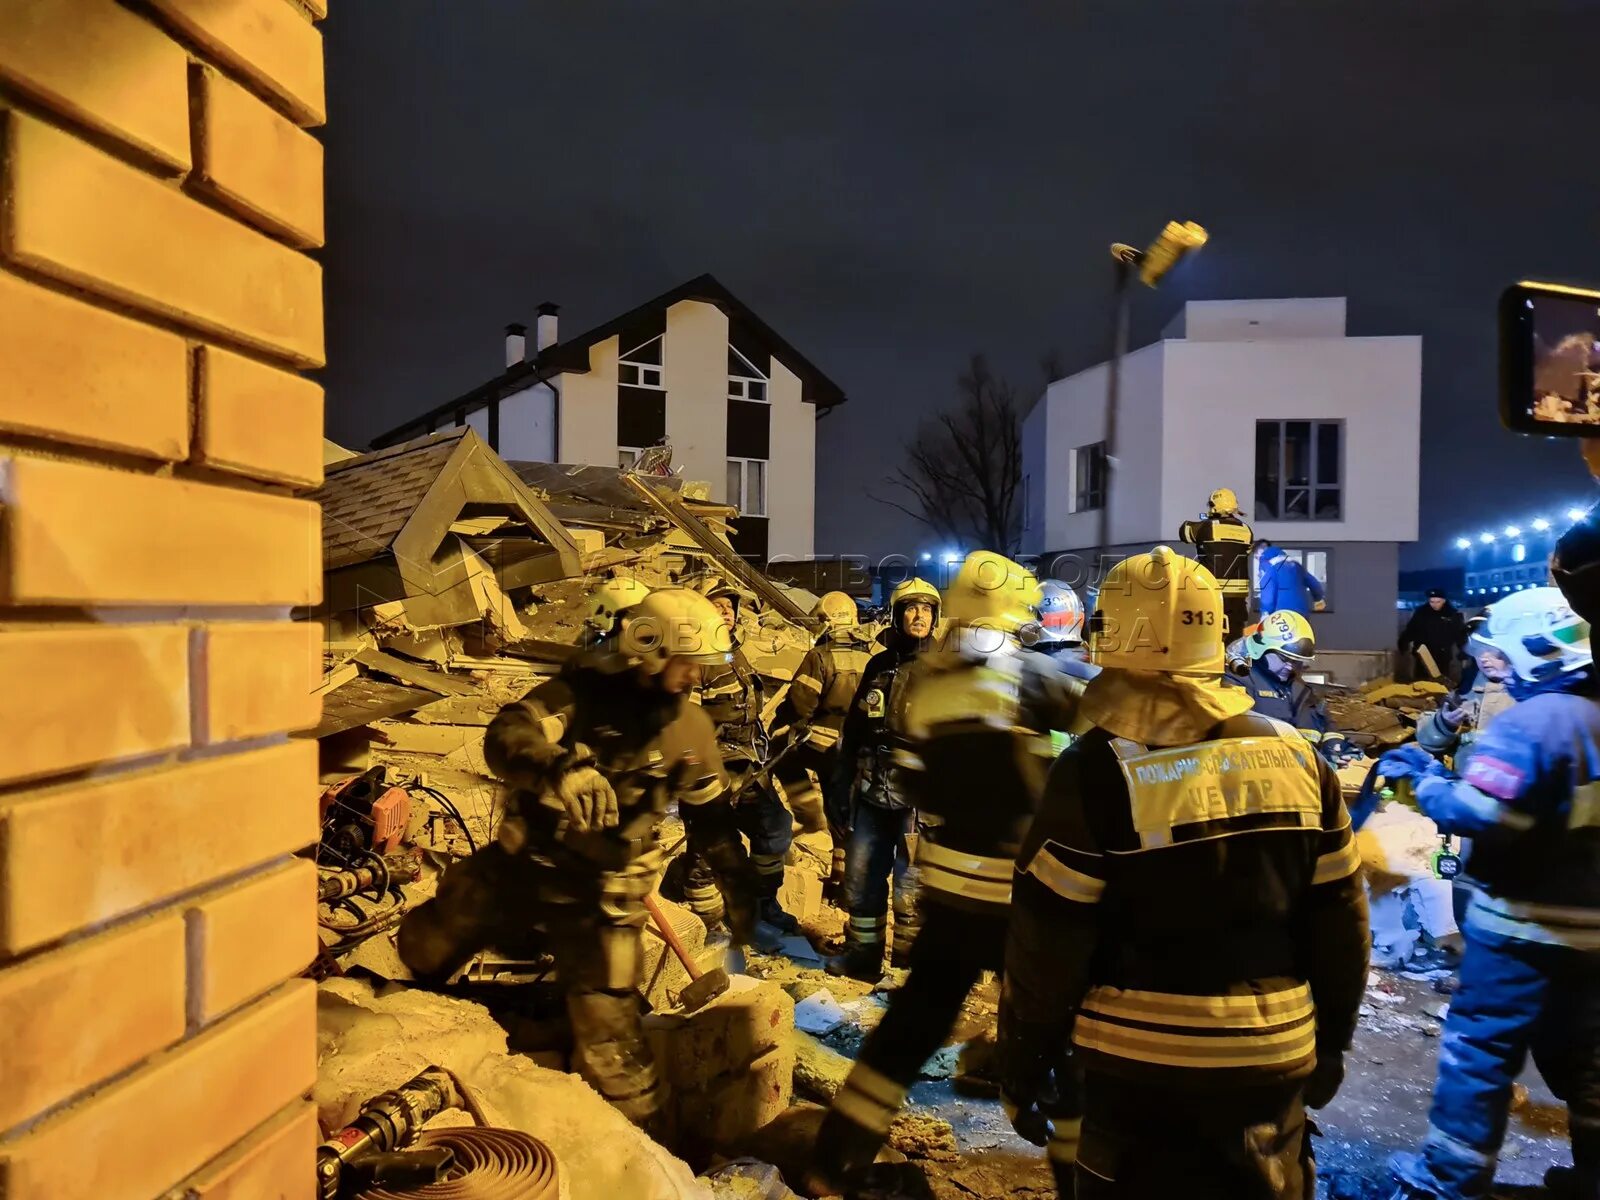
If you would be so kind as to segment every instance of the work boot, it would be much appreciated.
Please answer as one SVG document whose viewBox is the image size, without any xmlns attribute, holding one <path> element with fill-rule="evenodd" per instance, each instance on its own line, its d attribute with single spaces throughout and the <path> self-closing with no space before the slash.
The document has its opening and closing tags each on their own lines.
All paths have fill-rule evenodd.
<svg viewBox="0 0 1600 1200">
<path fill-rule="evenodd" d="M 870 983 L 876 983 L 883 975 L 883 957 L 881 947 L 874 946 L 868 947 L 855 946 L 846 948 L 843 954 L 829 957 L 825 962 L 824 969 L 830 975 L 847 977 Z"/>
<path fill-rule="evenodd" d="M 798 934 L 800 930 L 799 922 L 790 914 L 786 912 L 776 898 L 766 898 L 761 901 L 759 907 L 759 917 L 761 921 L 778 929 L 788 936 Z"/>
</svg>

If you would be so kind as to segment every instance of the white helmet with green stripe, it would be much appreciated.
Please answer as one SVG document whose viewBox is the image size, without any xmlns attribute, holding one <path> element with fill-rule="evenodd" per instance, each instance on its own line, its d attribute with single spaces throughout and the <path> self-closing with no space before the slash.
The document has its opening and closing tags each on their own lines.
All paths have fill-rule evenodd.
<svg viewBox="0 0 1600 1200">
<path fill-rule="evenodd" d="M 1504 654 L 1519 677 L 1530 682 L 1542 682 L 1592 664 L 1589 623 L 1575 613 L 1557 587 L 1538 587 L 1515 593 L 1489 607 L 1485 622 L 1473 633 L 1473 644 L 1491 647 Z"/>
</svg>

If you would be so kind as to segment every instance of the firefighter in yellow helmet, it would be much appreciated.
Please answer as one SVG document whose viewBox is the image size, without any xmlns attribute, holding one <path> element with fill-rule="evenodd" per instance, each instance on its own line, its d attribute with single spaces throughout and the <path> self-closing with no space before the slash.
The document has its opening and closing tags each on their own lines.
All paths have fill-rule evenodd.
<svg viewBox="0 0 1600 1200">
<path fill-rule="evenodd" d="M 1061 1193 L 1089 1200 L 1112 1197 L 1273 1197 L 1312 1200 L 1314 1183 L 1304 1106 L 1321 1107 L 1335 1095 L 1364 990 L 1369 954 L 1366 904 L 1353 835 L 1334 772 L 1291 727 L 1250 712 L 1249 694 L 1223 684 L 1223 609 L 1216 581 L 1205 568 L 1165 546 L 1118 563 L 1104 580 L 1090 627 L 1090 656 L 1103 670 L 1086 688 L 1079 710 L 1094 726 L 1059 758 L 1017 862 L 1001 1002 L 999 1048 L 1003 1091 L 1020 1134 L 1048 1148 Z M 1054 1070 L 1068 1040 L 1083 1074 Z"/>
<path fill-rule="evenodd" d="M 712 576 L 700 588 L 720 614 L 732 640 L 732 656 L 725 665 L 707 671 L 696 696 L 716 726 L 723 763 L 731 781 L 733 805 L 684 814 L 690 852 L 685 856 L 683 892 L 690 908 L 714 929 L 722 922 L 728 871 L 706 861 L 697 848 L 711 833 L 706 824 L 717 824 L 716 841 L 740 844 L 739 835 L 748 836 L 750 873 L 739 872 L 737 878 L 750 880 L 760 920 L 752 932 L 755 946 L 771 953 L 779 947 L 783 935 L 798 932 L 798 924 L 779 904 L 785 859 L 793 838 L 793 821 L 764 769 L 773 751 L 762 717 L 767 688 L 744 654 L 739 633 L 739 611 L 744 596 L 727 581 Z"/>
<path fill-rule="evenodd" d="M 945 629 L 938 644 L 908 669 L 904 718 L 897 732 L 896 760 L 909 800 L 929 822 L 918 838 L 916 857 L 922 926 L 909 958 L 909 976 L 893 994 L 881 1024 L 868 1036 L 819 1133 L 810 1185 L 817 1190 L 850 1185 L 852 1175 L 872 1163 L 892 1120 L 923 1065 L 947 1039 L 974 984 L 984 972 L 1001 969 L 1015 858 L 1037 807 L 1054 754 L 1050 730 L 1072 730 L 1085 682 L 1066 673 L 1051 657 L 1022 644 L 1038 637 L 1043 590 L 1030 571 L 994 552 L 978 552 L 968 556 L 944 594 Z"/>
<path fill-rule="evenodd" d="M 1236 494 L 1230 488 L 1218 488 L 1209 495 L 1205 512 L 1200 520 L 1183 522 L 1179 531 L 1180 541 L 1196 547 L 1197 560 L 1210 571 L 1220 585 L 1228 637 L 1239 637 L 1248 621 L 1250 586 L 1252 531 L 1244 519 Z"/>
<path fill-rule="evenodd" d="M 1239 676 L 1237 682 L 1252 696 L 1255 713 L 1280 720 L 1302 731 L 1309 742 L 1320 743 L 1329 732 L 1329 718 L 1319 699 L 1301 677 L 1302 670 L 1315 658 L 1315 637 L 1308 620 L 1297 612 L 1286 610 L 1269 613 L 1241 639 L 1229 646 L 1230 673 Z"/>
<path fill-rule="evenodd" d="M 613 633 L 620 618 L 650 594 L 650 588 L 636 578 L 620 575 L 607 578 L 592 590 L 586 600 L 581 643 L 591 645 Z"/>
<path fill-rule="evenodd" d="M 574 1067 L 601 1095 L 636 1123 L 661 1133 L 663 1090 L 642 1032 L 639 992 L 643 979 L 644 898 L 654 889 L 662 867 L 658 823 L 673 801 L 685 810 L 726 805 L 727 785 L 709 718 L 688 699 L 702 669 L 726 664 L 731 648 L 726 628 L 706 599 L 684 589 L 662 589 L 635 604 L 619 637 L 578 655 L 559 674 L 504 708 L 487 728 L 485 758 L 506 789 L 506 811 L 491 843 L 444 872 L 437 896 L 409 913 L 399 929 L 400 956 L 420 981 L 440 985 L 484 948 L 548 949 L 557 959 L 575 1046 Z M 707 850 L 715 862 L 729 860 L 725 846 Z M 756 920 L 753 910 L 738 914 L 745 928 Z"/>
<path fill-rule="evenodd" d="M 867 661 L 842 729 L 839 769 L 850 801 L 850 827 L 846 850 L 844 897 L 848 918 L 844 952 L 825 963 L 828 972 L 875 982 L 882 974 L 891 897 L 895 919 L 893 961 L 898 967 L 906 964 L 917 928 L 916 881 L 911 859 L 911 840 L 916 832 L 915 813 L 900 769 L 894 761 L 895 740 L 904 726 L 906 669 L 932 642 L 939 611 L 939 593 L 929 582 L 913 577 L 894 587 L 890 599 L 890 625 L 878 639 L 884 648 Z"/>
<path fill-rule="evenodd" d="M 789 687 L 780 719 L 792 731 L 797 746 L 785 759 L 778 777 L 801 825 L 809 831 L 828 828 L 833 838 L 833 869 L 830 884 L 835 889 L 843 885 L 845 829 L 848 824 L 848 791 L 839 781 L 839 745 L 846 716 L 872 652 L 870 640 L 860 626 L 856 603 L 847 593 L 829 592 L 819 599 L 812 614 L 821 627 L 816 642 L 800 664 Z"/>
</svg>

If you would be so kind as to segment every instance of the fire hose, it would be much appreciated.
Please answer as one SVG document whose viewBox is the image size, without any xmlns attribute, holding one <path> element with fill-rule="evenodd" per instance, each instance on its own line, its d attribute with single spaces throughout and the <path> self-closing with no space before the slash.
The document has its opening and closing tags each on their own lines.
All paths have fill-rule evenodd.
<svg viewBox="0 0 1600 1200">
<path fill-rule="evenodd" d="M 469 1092 L 449 1070 L 430 1066 L 406 1083 L 363 1104 L 357 1119 L 317 1148 L 318 1200 L 541 1200 L 558 1195 L 560 1170 L 546 1145 L 519 1131 L 481 1127 L 484 1118 Z M 465 1108 L 480 1123 L 479 1127 L 421 1131 L 424 1124 L 448 1108 Z"/>
</svg>

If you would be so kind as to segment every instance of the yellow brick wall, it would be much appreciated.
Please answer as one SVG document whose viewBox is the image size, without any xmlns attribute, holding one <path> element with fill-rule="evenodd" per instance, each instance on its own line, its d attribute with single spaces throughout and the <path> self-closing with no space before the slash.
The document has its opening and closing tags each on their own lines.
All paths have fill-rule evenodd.
<svg viewBox="0 0 1600 1200">
<path fill-rule="evenodd" d="M 291 609 L 320 601 L 320 511 L 296 494 L 321 482 L 322 388 L 301 372 L 322 365 L 323 146 L 310 131 L 325 119 L 320 0 L 0 0 L 0 1196 L 16 1200 L 313 1200 L 315 998 L 301 974 L 315 953 L 315 871 L 295 854 L 317 838 L 315 745 L 289 737 L 318 721 L 319 630 L 292 622 Z"/>
</svg>

